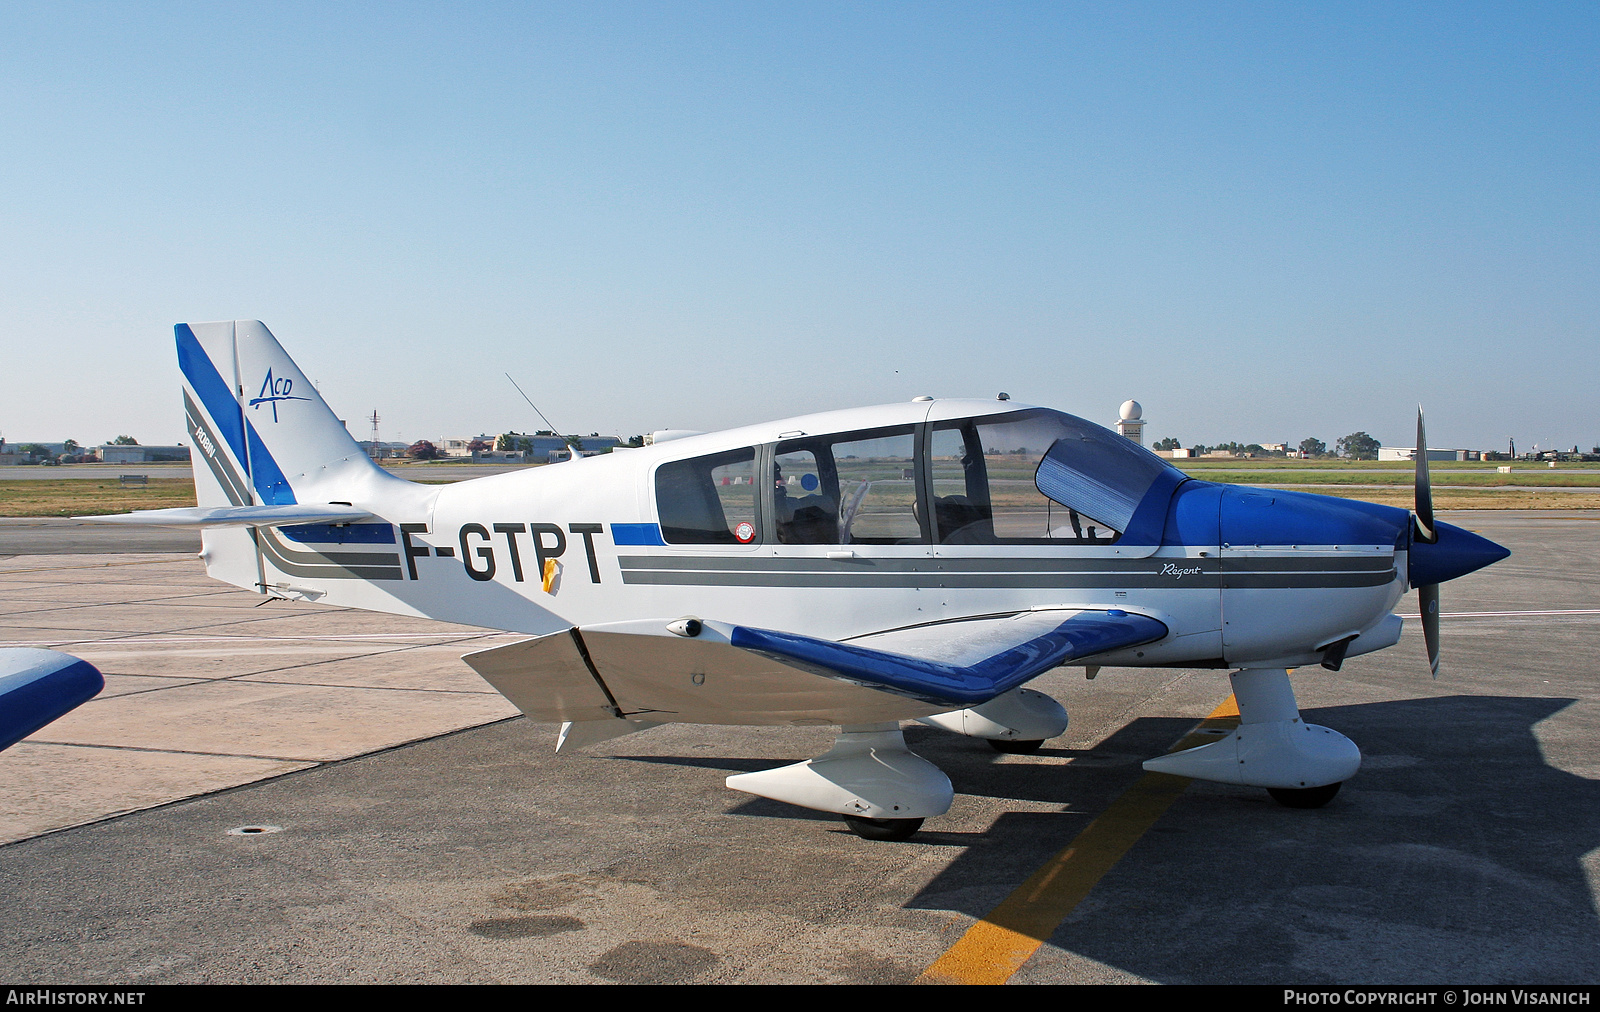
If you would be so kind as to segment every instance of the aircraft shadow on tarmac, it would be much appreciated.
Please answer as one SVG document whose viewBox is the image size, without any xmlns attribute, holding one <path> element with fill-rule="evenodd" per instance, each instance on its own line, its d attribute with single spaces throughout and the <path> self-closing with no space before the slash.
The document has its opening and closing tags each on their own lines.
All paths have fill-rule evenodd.
<svg viewBox="0 0 1600 1012">
<path fill-rule="evenodd" d="M 1364 767 L 1326 808 L 1309 811 L 1281 808 L 1259 789 L 1195 782 L 1047 940 L 1055 947 L 1151 980 L 1194 983 L 1568 982 L 1600 979 L 1600 920 L 1581 858 L 1600 844 L 1600 783 L 1548 766 L 1532 729 L 1575 701 L 1567 698 L 1451 696 L 1307 710 L 1307 720 L 1344 730 L 1364 748 Z M 1002 757 L 979 741 L 908 726 L 908 744 L 947 772 L 958 794 L 1063 806 L 1063 812 L 1004 812 L 982 833 L 940 831 L 936 819 L 906 845 L 966 848 L 905 905 L 983 916 L 1141 776 L 1140 759 L 1159 753 L 1193 724 L 1177 718 L 1138 718 L 1087 751 L 1047 749 L 1038 754 L 1072 762 L 1030 763 L 1027 757 Z M 741 772 L 782 765 L 790 759 L 616 756 L 626 760 Z M 835 817 L 754 797 L 730 810 L 732 815 L 828 821 Z"/>
<path fill-rule="evenodd" d="M 957 794 L 1073 806 L 1081 810 L 1087 801 L 1109 802 L 1108 790 L 1124 786 L 1140 771 L 1139 762 L 1159 753 L 1194 725 L 1192 720 L 1180 718 L 1141 718 L 1112 735 L 1093 750 L 1043 749 L 1031 756 L 1004 757 L 982 741 L 916 725 L 904 726 L 905 739 L 913 751 L 939 766 L 950 776 Z M 652 755 L 615 755 L 619 760 L 721 770 L 732 774 L 770 769 L 796 762 L 795 758 L 696 757 Z M 755 797 L 730 810 L 731 814 L 838 822 L 836 815 Z M 913 841 L 930 844 L 948 836 L 951 842 L 972 843 L 973 833 L 939 833 L 934 819 Z M 1071 759 L 1071 764 L 1039 763 L 1035 759 Z"/>
<path fill-rule="evenodd" d="M 1533 727 L 1575 701 L 1559 698 L 1452 696 L 1309 710 L 1308 721 L 1342 729 L 1360 744 L 1367 757 L 1362 770 L 1325 809 L 1306 811 L 1281 808 L 1259 789 L 1195 782 L 1053 934 L 1051 945 L 1155 981 L 1210 983 L 1502 982 L 1517 983 L 1592 981 L 1600 977 L 1600 921 L 1581 859 L 1600 844 L 1600 783 L 1547 765 Z M 979 918 L 1050 855 L 1064 847 L 1089 820 L 1069 813 L 1007 813 L 905 905 L 911 908 L 958 910 Z M 1100 770 L 1047 766 L 1034 778 L 1014 764 L 965 764 L 922 751 L 948 770 L 959 793 L 988 793 L 1004 782 L 1019 796 L 1044 800 L 1089 789 Z M 1172 733 L 1172 721 L 1136 720 L 1094 751 L 1114 758 Z M 1139 775 L 1138 764 L 1115 770 L 1117 792 Z M 1076 786 L 1040 787 L 1039 778 Z"/>
</svg>

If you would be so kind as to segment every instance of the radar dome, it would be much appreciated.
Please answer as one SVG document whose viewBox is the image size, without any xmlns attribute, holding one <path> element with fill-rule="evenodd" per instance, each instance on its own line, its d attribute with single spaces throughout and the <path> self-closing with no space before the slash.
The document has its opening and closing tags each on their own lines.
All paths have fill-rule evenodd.
<svg viewBox="0 0 1600 1012">
<path fill-rule="evenodd" d="M 1131 399 L 1124 402 L 1120 408 L 1120 416 L 1121 420 L 1136 420 L 1140 418 L 1142 414 L 1142 406 L 1136 401 Z"/>
</svg>

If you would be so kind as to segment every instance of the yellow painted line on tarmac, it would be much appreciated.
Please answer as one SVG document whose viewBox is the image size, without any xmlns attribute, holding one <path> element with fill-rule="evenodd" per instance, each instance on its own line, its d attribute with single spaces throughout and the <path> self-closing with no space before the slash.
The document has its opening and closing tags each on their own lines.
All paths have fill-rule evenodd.
<svg viewBox="0 0 1600 1012">
<path fill-rule="evenodd" d="M 917 983 L 966 984 L 1003 984 L 1029 960 L 1081 901 L 1151 827 L 1188 786 L 1190 778 L 1148 771 L 1066 846 L 964 934 L 919 977 Z M 1239 711 L 1232 695 L 1185 735 L 1169 752 L 1194 747 L 1216 739 L 1203 731 L 1233 727 Z"/>
</svg>

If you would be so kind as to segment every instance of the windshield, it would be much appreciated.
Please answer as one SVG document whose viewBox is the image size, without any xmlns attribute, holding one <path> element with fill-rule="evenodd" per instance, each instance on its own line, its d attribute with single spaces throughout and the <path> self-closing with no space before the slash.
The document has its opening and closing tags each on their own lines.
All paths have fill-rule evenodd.
<svg viewBox="0 0 1600 1012">
<path fill-rule="evenodd" d="M 1117 540 L 1127 529 L 1135 507 L 1167 465 L 1132 442 L 1092 423 L 1055 411 L 1040 409 L 934 423 L 930 450 L 935 537 L 942 544 L 1049 543 L 1073 542 L 1106 544 Z"/>
<path fill-rule="evenodd" d="M 1159 475 L 1175 469 L 1135 442 L 1097 425 L 1067 414 L 1051 412 L 1052 420 L 1060 432 L 1040 462 L 1035 475 L 1035 484 L 1044 495 L 1076 512 L 1095 517 L 1120 532 L 1126 531 L 1137 507 Z"/>
</svg>

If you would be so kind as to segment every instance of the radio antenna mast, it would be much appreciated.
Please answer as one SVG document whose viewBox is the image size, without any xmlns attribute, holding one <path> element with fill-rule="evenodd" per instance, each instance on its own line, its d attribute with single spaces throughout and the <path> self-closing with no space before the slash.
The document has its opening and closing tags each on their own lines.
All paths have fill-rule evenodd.
<svg viewBox="0 0 1600 1012">
<path fill-rule="evenodd" d="M 561 434 L 557 428 L 548 420 L 511 376 L 505 372 L 506 377 L 545 424 L 549 430 L 555 433 L 570 448 L 577 452 L 572 441 L 567 435 Z"/>
</svg>

